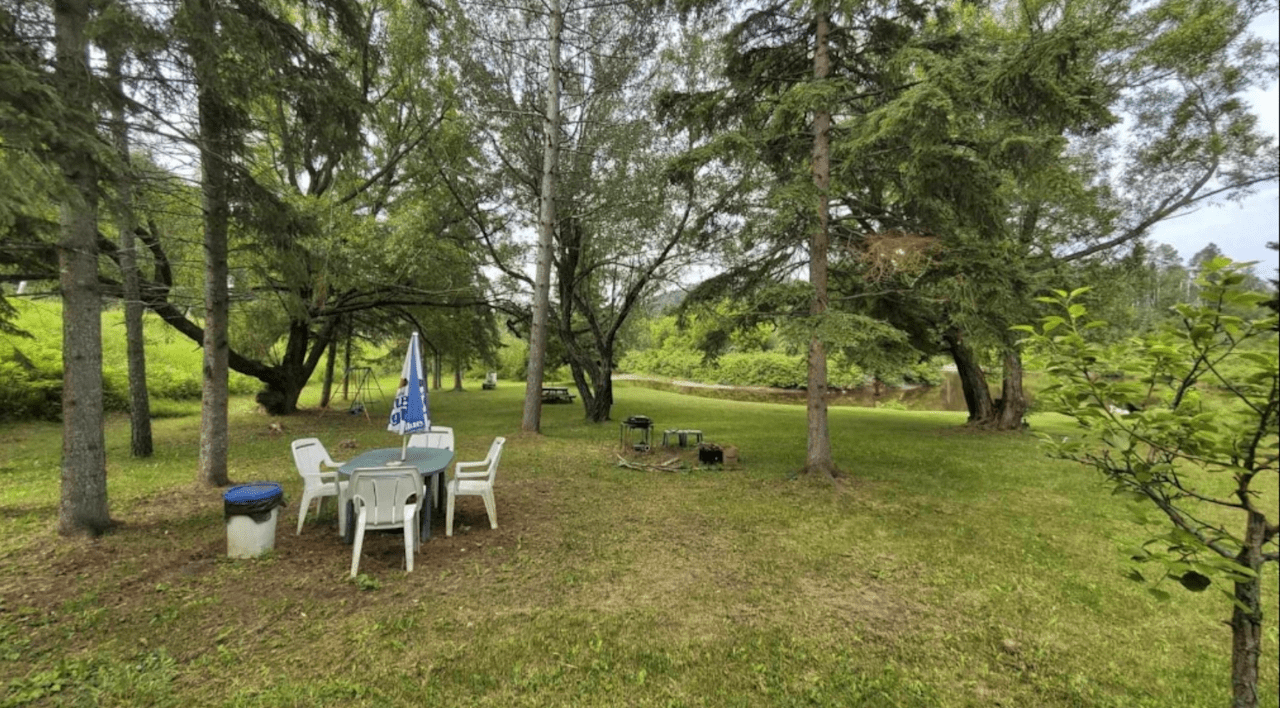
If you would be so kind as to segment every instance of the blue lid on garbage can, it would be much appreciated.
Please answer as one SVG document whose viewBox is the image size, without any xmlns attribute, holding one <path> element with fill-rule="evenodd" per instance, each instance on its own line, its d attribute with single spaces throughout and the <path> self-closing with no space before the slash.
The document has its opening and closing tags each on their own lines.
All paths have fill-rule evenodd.
<svg viewBox="0 0 1280 708">
<path fill-rule="evenodd" d="M 280 484 L 274 482 L 260 481 L 231 487 L 224 494 L 224 516 L 229 520 L 231 516 L 250 516 L 257 524 L 272 518 L 272 510 L 279 506 L 284 506 L 283 490 Z"/>
<path fill-rule="evenodd" d="M 224 501 L 237 504 L 268 500 L 283 494 L 281 485 L 275 482 L 262 481 L 234 486 L 227 490 L 224 495 Z"/>
</svg>

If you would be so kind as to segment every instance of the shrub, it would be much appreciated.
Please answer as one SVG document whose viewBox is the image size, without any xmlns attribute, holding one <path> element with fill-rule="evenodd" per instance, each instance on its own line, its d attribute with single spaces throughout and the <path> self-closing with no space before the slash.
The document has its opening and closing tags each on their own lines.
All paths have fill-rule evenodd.
<svg viewBox="0 0 1280 708">
<path fill-rule="evenodd" d="M 19 314 L 18 327 L 30 333 L 33 337 L 0 339 L 0 418 L 58 420 L 61 416 L 62 372 L 62 336 L 61 309 L 58 303 L 15 299 L 14 305 Z M 153 399 L 198 400 L 202 393 L 202 353 L 200 347 L 184 337 L 176 334 L 156 316 L 148 315 L 144 320 L 144 337 L 146 342 L 148 392 Z M 127 361 L 127 343 L 124 337 L 123 313 L 117 310 L 103 313 L 103 407 L 107 412 L 126 412 L 129 408 Z M 262 386 L 256 379 L 232 372 L 228 381 L 229 392 L 239 395 L 252 393 Z"/>
<path fill-rule="evenodd" d="M 16 360 L 0 360 L 0 420 L 12 420 L 33 419 L 55 421 L 61 418 L 61 371 L 53 374 L 24 366 Z"/>
<path fill-rule="evenodd" d="M 747 386 L 763 386 L 779 388 L 801 388 L 807 384 L 807 363 L 803 357 L 775 352 L 728 353 L 719 359 L 716 378 L 721 382 Z"/>
<path fill-rule="evenodd" d="M 940 362 L 935 358 L 930 358 L 912 365 L 905 370 L 902 377 L 905 382 L 922 385 L 935 386 L 940 385 L 944 380 Z"/>
<path fill-rule="evenodd" d="M 626 372 L 676 378 L 699 380 L 702 376 L 704 370 L 702 353 L 693 350 L 679 349 L 649 349 L 630 352 L 621 359 L 619 369 Z"/>
<path fill-rule="evenodd" d="M 865 370 L 843 356 L 837 355 L 829 358 L 827 380 L 830 387 L 841 389 L 851 389 L 859 387 L 867 383 L 867 376 Z"/>
<path fill-rule="evenodd" d="M 528 346 L 526 342 L 506 334 L 502 337 L 502 343 L 497 352 L 497 359 L 496 370 L 501 379 L 518 381 L 526 379 L 526 374 L 528 354 Z"/>
</svg>

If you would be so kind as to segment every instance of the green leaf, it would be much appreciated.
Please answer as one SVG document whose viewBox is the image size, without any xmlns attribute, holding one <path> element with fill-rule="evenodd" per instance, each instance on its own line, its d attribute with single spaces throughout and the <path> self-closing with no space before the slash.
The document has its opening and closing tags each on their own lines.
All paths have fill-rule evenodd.
<svg viewBox="0 0 1280 708">
<path fill-rule="evenodd" d="M 1136 569 L 1131 569 L 1123 576 L 1132 581 L 1140 583 L 1146 582 L 1145 577 Z"/>
<path fill-rule="evenodd" d="M 1076 303 L 1077 304 L 1071 304 L 1068 308 L 1068 313 L 1072 318 L 1077 319 L 1086 314 L 1086 309 L 1084 305 Z"/>
<path fill-rule="evenodd" d="M 1258 352 L 1243 352 L 1239 354 L 1240 358 L 1258 365 L 1270 370 L 1276 366 L 1277 358 L 1275 355 L 1269 355 Z"/>
<path fill-rule="evenodd" d="M 1196 592 L 1202 592 L 1210 586 L 1211 582 L 1210 578 L 1195 571 L 1188 571 L 1179 578 L 1180 584 L 1189 591 Z"/>
<path fill-rule="evenodd" d="M 1164 602 L 1170 599 L 1169 593 L 1158 588 L 1147 588 L 1148 593 L 1150 594 L 1158 600 Z"/>
<path fill-rule="evenodd" d="M 1247 613 L 1251 613 L 1254 611 L 1237 598 L 1232 591 L 1225 588 L 1220 588 L 1220 591 L 1237 607 Z"/>
</svg>

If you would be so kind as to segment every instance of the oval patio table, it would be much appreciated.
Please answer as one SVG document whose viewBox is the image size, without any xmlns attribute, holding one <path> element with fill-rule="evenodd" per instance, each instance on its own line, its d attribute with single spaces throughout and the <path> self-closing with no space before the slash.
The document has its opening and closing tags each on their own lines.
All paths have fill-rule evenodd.
<svg viewBox="0 0 1280 708">
<path fill-rule="evenodd" d="M 454 451 L 442 448 L 416 447 L 406 448 L 404 462 L 400 461 L 402 449 L 398 447 L 368 450 L 340 466 L 338 472 L 342 477 L 348 478 L 356 469 L 392 466 L 414 467 L 424 478 L 424 487 L 430 494 L 431 484 L 438 484 L 438 493 L 436 497 L 436 505 L 442 508 L 445 500 L 445 471 L 454 458 Z M 350 521 L 353 511 L 353 505 L 345 491 L 340 491 L 339 508 L 342 512 L 338 531 L 346 543 L 353 543 L 354 525 Z M 419 506 L 426 511 L 421 514 L 421 540 L 430 539 L 432 505 L 429 500 Z M 340 486 L 340 490 L 347 489 Z"/>
</svg>

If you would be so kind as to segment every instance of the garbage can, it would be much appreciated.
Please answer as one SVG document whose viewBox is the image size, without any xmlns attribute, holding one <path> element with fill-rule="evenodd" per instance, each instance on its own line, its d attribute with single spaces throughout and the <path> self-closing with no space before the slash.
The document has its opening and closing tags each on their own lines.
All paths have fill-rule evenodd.
<svg viewBox="0 0 1280 708">
<path fill-rule="evenodd" d="M 282 486 L 274 482 L 255 482 L 232 487 L 224 493 L 224 514 L 226 519 L 228 556 L 234 558 L 250 558 L 257 557 L 273 549 L 279 508 L 284 505 Z"/>
</svg>

